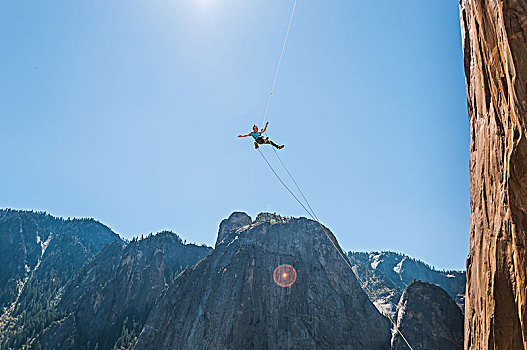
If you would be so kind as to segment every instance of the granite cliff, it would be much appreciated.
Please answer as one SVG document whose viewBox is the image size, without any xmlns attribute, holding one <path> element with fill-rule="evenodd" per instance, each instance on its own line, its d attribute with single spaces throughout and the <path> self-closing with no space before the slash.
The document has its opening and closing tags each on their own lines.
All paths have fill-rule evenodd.
<svg viewBox="0 0 527 350">
<path fill-rule="evenodd" d="M 390 349 L 390 326 L 388 320 L 380 314 L 364 293 L 352 272 L 346 265 L 316 222 L 304 218 L 287 219 L 269 214 L 260 214 L 255 221 L 247 220 L 248 216 L 237 213 L 222 223 L 215 251 L 193 268 L 183 272 L 163 294 L 155 305 L 137 342 L 136 349 L 319 349 Z M 281 265 L 290 265 L 295 269 L 280 274 L 276 281 L 276 268 Z M 281 287 L 275 282 L 282 283 L 294 274 L 297 278 L 290 287 Z"/>
<path fill-rule="evenodd" d="M 527 124 L 527 2 L 520 0 L 460 0 L 461 33 L 462 32 L 469 117 L 471 133 L 470 158 L 471 219 L 469 255 L 467 261 L 467 289 L 465 315 L 465 349 L 527 349 L 527 287 L 526 283 L 527 265 L 526 254 L 527 206 L 527 147 L 526 132 Z"/>
<path fill-rule="evenodd" d="M 0 304 L 2 313 L 0 317 L 0 349 L 20 349 L 56 317 L 55 305 L 64 287 L 76 274 L 84 263 L 93 257 L 108 243 L 120 241 L 120 237 L 106 226 L 92 219 L 62 219 L 40 212 L 0 210 Z"/>
<path fill-rule="evenodd" d="M 0 349 L 124 349 L 133 346 L 156 300 L 169 283 L 183 270 L 194 265 L 208 254 L 212 248 L 184 243 L 178 235 L 167 231 L 138 240 L 126 241 L 106 226 L 92 219 L 60 219 L 45 213 L 0 209 Z"/>
<path fill-rule="evenodd" d="M 134 344 L 155 302 L 167 285 L 183 270 L 194 265 L 211 252 L 209 247 L 190 244 L 184 244 L 180 237 L 171 232 L 165 231 L 141 240 L 134 240 L 125 245 L 119 242 L 107 245 L 95 258 L 84 265 L 74 279 L 66 287 L 56 309 L 61 317 L 39 336 L 32 347 L 36 348 L 35 343 L 49 349 L 94 349 L 126 348 Z"/>
<path fill-rule="evenodd" d="M 464 271 L 439 271 L 423 262 L 400 253 L 384 251 L 386 252 L 349 252 L 348 254 L 356 261 L 372 276 L 378 281 L 388 290 L 381 288 L 376 284 L 359 268 L 354 266 L 356 272 L 365 283 L 363 289 L 367 288 L 374 292 L 375 296 L 375 300 L 371 299 L 379 310 L 385 314 L 389 314 L 395 317 L 397 303 L 406 287 L 415 280 L 419 280 L 435 284 L 439 286 L 447 292 L 456 302 L 462 308 L 464 308 L 464 297 L 466 286 L 466 276 Z M 393 294 L 398 300 L 393 299 L 389 294 Z"/>
<path fill-rule="evenodd" d="M 316 222 L 303 218 L 284 218 L 274 214 L 260 214 L 254 221 L 245 213 L 236 212 L 221 222 L 215 249 L 184 243 L 178 235 L 167 231 L 141 239 L 123 240 L 108 228 L 92 219 L 62 220 L 39 212 L 0 211 L 0 235 L 3 263 L 0 267 L 4 308 L 0 324 L 0 349 L 131 349 L 166 348 L 189 349 L 243 348 L 270 349 L 280 348 L 385 349 L 390 349 L 390 323 L 372 304 L 382 298 L 382 291 L 374 290 L 377 300 L 370 301 L 351 271 L 338 254 Z M 409 281 L 423 276 L 447 287 L 456 295 L 464 273 L 444 273 L 431 270 L 423 263 L 397 253 L 356 253 L 349 253 L 396 295 Z M 444 332 L 455 332 L 459 327 L 447 317 L 453 301 L 439 287 L 429 286 L 423 290 L 406 288 L 402 301 L 424 317 L 438 323 Z M 442 343 L 432 335 L 431 340 L 420 334 L 420 325 L 397 309 L 403 333 L 408 332 L 412 346 L 434 346 Z M 393 346 L 401 346 L 394 337 Z M 368 282 L 368 289 L 376 286 Z"/>
<path fill-rule="evenodd" d="M 402 295 L 397 310 L 397 326 L 403 334 L 414 350 L 428 350 L 432 349 L 451 350 L 457 350 L 463 343 L 463 315 L 460 308 L 448 294 L 445 290 L 433 284 L 416 280 L 407 286 Z M 398 333 L 392 332 L 392 350 L 405 350 L 409 348 Z M 422 321 L 418 319 L 415 314 L 443 333 L 440 334 Z M 412 310 L 415 315 L 408 311 Z"/>
</svg>

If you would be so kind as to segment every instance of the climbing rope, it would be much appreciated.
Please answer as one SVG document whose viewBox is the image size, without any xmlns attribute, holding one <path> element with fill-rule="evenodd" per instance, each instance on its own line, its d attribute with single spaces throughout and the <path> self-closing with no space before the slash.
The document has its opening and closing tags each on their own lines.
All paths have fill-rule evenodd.
<svg viewBox="0 0 527 350">
<path fill-rule="evenodd" d="M 274 174 L 282 184 L 294 198 L 304 209 L 305 210 L 311 215 L 311 214 L 303 204 L 298 198 L 289 188 L 282 180 L 278 174 L 276 173 L 274 169 L 271 165 L 267 159 L 263 154 L 259 148 L 258 147 L 258 151 Z"/>
<path fill-rule="evenodd" d="M 337 243 L 333 240 L 322 224 L 319 221 L 316 217 L 315 212 L 311 213 L 306 207 L 298 198 L 289 188 L 277 173 L 259 148 L 258 150 L 259 152 L 271 170 L 277 178 L 287 190 L 302 207 L 308 214 L 322 229 L 326 236 L 329 240 L 337 252 L 351 270 L 360 283 L 364 286 L 370 295 L 375 299 L 375 295 L 368 287 L 366 283 L 362 281 L 360 277 L 352 267 L 349 261 L 345 256 L 341 250 L 337 247 Z M 392 319 L 390 315 L 386 314 L 383 316 L 387 317 L 394 327 L 394 328 L 408 346 L 410 350 L 413 350 L 409 343 L 397 326 L 393 319 Z M 276 152 L 275 152 L 280 161 L 295 184 L 297 188 L 306 202 L 309 208 L 312 209 L 307 200 L 289 171 L 287 169 Z"/>
<path fill-rule="evenodd" d="M 272 87 L 267 104 L 262 124 L 262 130 L 265 126 L 265 124 L 267 117 L 269 108 L 277 80 L 278 75 L 286 46 L 288 37 L 290 30 L 295 11 L 297 2 L 297 0 L 295 0 L 292 10 L 288 26 L 283 44 L 282 50 L 280 56 L 277 66 Z"/>
<path fill-rule="evenodd" d="M 372 281 L 379 287 L 387 293 L 389 297 L 397 303 L 397 306 L 402 306 L 411 314 L 421 322 L 429 327 L 442 337 L 448 340 L 453 344 L 462 349 L 463 347 L 445 334 L 436 327 L 422 318 L 406 305 L 401 305 L 400 302 L 390 290 L 382 285 L 380 282 L 369 273 L 352 257 L 348 255 L 344 256 L 340 249 L 338 249 L 337 244 L 331 237 L 319 220 L 299 186 L 289 170 L 281 159 L 277 152 L 273 149 L 277 157 L 285 170 L 295 185 L 311 211 L 311 213 L 305 206 L 294 194 L 276 172 L 259 149 L 260 153 L 272 171 L 282 184 L 293 196 L 299 203 L 313 220 L 316 221 L 339 254 L 358 279 L 366 288 L 374 300 L 378 299 L 374 295 L 358 275 L 349 262 L 350 260 Z M 410 349 L 412 349 L 410 345 L 399 329 L 389 315 L 385 315 L 390 321 L 397 332 L 406 343 Z"/>
<path fill-rule="evenodd" d="M 349 258 L 357 266 L 377 285 L 387 292 L 390 297 L 397 302 L 398 307 L 399 302 L 392 292 L 385 287 L 366 271 L 355 259 L 348 255 L 345 256 L 320 222 L 310 204 L 292 175 L 283 162 L 274 148 L 273 149 L 275 154 L 300 193 L 306 204 L 309 210 L 306 207 L 294 193 L 289 188 L 276 172 L 259 148 L 258 151 L 274 174 L 287 190 L 309 215 L 320 226 L 331 243 L 338 253 L 360 282 L 366 289 L 375 301 L 376 299 L 374 293 L 368 287 L 366 283 L 363 283 L 357 272 L 353 268 L 350 263 Z M 270 94 L 266 107 L 261 129 L 264 129 L 268 114 L 269 108 L 273 95 L 287 42 L 296 7 L 297 0 L 295 0 L 291 13 L 280 56 L 277 66 Z M 410 313 L 422 322 L 427 325 L 440 335 L 462 349 L 462 346 L 458 344 L 438 329 L 428 322 L 427 322 L 411 310 L 405 305 L 403 305 Z M 404 341 L 410 350 L 413 350 L 409 343 L 390 316 L 386 314 L 385 316 L 390 320 L 394 328 Z"/>
<path fill-rule="evenodd" d="M 318 219 L 314 211 L 307 200 L 297 183 L 289 171 L 280 157 L 278 153 L 274 147 L 273 150 L 276 156 L 279 160 L 283 167 L 286 171 L 289 176 L 295 185 L 301 195 L 309 208 L 311 210 L 310 214 L 312 214 L 312 216 L 316 218 L 317 222 L 318 220 Z"/>
</svg>

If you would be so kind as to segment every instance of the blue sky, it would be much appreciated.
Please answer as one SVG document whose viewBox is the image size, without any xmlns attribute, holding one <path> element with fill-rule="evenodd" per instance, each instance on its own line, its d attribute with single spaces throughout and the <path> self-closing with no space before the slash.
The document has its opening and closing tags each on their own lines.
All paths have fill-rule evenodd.
<svg viewBox="0 0 527 350">
<path fill-rule="evenodd" d="M 265 210 L 288 216 L 306 216 L 301 207 L 284 190 L 248 140 L 235 137 L 262 120 L 293 2 L 284 0 L 111 0 L 38 2 L 0 1 L 0 145 L 2 152 L 0 207 L 43 210 L 59 216 L 95 217 L 126 237 L 170 228 L 191 242 L 214 244 L 219 222 L 233 211 L 244 211 L 253 216 Z M 469 239 L 469 189 L 468 166 L 469 131 L 457 2 L 440 0 L 378 1 L 315 1 L 299 0 L 269 114 L 269 137 L 287 146 L 280 153 L 324 224 L 331 228 L 345 250 L 393 250 L 403 252 L 440 268 L 464 268 Z M 269 147 L 264 152 L 279 167 Z"/>
</svg>

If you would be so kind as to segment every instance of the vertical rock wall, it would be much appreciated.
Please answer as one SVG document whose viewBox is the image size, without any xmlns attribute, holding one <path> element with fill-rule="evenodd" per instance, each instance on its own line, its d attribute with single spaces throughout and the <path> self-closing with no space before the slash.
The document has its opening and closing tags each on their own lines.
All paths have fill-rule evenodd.
<svg viewBox="0 0 527 350">
<path fill-rule="evenodd" d="M 413 350 L 428 350 L 432 349 L 451 350 L 458 350 L 463 341 L 463 315 L 460 308 L 447 292 L 440 287 L 433 284 L 416 280 L 409 284 L 404 291 L 397 307 L 397 326 L 411 346 Z M 408 346 L 397 332 L 392 332 L 392 350 L 407 350 Z M 424 320 L 434 325 L 435 328 L 441 331 L 441 334 L 436 331 L 407 310 L 413 310 L 414 313 Z"/>
<path fill-rule="evenodd" d="M 254 350 L 277 349 L 385 350 L 390 348 L 390 326 L 388 320 L 378 312 L 362 290 L 356 278 L 341 258 L 316 222 L 304 218 L 296 219 L 287 219 L 267 214 L 260 214 L 255 221 L 225 233 L 226 221 L 221 225 L 216 249 L 196 266 L 180 274 L 157 301 L 138 339 L 135 350 L 180 349 L 250 349 Z M 275 269 L 284 263 L 296 269 L 295 283 L 283 289 L 275 280 Z M 247 218 L 247 214 L 237 216 Z"/>
<path fill-rule="evenodd" d="M 526 127 L 527 95 L 527 0 L 460 0 L 460 14 L 463 43 L 469 116 L 471 131 L 470 160 L 471 214 L 470 250 L 467 262 L 467 292 L 465 314 L 465 349 L 527 349 L 526 231 L 527 227 L 527 142 L 525 138 Z"/>
</svg>

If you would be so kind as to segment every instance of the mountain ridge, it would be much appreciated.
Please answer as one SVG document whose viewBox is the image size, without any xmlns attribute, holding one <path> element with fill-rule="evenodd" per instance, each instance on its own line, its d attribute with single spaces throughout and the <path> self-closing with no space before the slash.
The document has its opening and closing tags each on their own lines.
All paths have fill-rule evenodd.
<svg viewBox="0 0 527 350">
<path fill-rule="evenodd" d="M 445 290 L 456 302 L 461 309 L 464 310 L 464 302 L 466 279 L 466 275 L 464 271 L 454 270 L 437 270 L 424 262 L 404 254 L 390 251 L 374 252 L 347 252 L 357 262 L 384 287 L 388 289 L 389 293 L 381 288 L 368 277 L 361 268 L 354 266 L 356 272 L 366 284 L 362 288 L 368 288 L 374 292 L 376 299 L 372 300 L 378 309 L 389 313 L 390 315 L 395 316 L 396 312 L 396 306 L 405 288 L 415 280 L 425 281 L 439 286 Z M 394 295 L 396 300 L 390 296 L 390 293 Z"/>
<path fill-rule="evenodd" d="M 20 301 L 7 316 L 0 318 L 0 348 L 93 349 L 97 348 L 128 349 L 150 343 L 160 345 L 154 341 L 145 340 L 152 329 L 160 329 L 153 323 L 164 316 L 160 311 L 187 307 L 180 304 L 166 307 L 169 296 L 180 295 L 177 299 L 186 300 L 193 295 L 221 296 L 230 290 L 229 295 L 211 304 L 202 299 L 211 321 L 223 311 L 214 308 L 218 303 L 234 310 L 228 318 L 215 324 L 230 324 L 240 332 L 269 331 L 279 323 L 288 335 L 281 339 L 289 346 L 324 346 L 348 344 L 352 349 L 367 345 L 386 350 L 390 345 L 390 326 L 380 313 L 390 314 L 366 294 L 316 222 L 303 217 L 287 218 L 274 213 L 261 213 L 253 220 L 244 212 L 234 212 L 219 224 L 215 249 L 201 245 L 183 243 L 183 238 L 169 230 L 130 240 L 123 239 L 106 226 L 94 219 L 58 219 L 42 212 L 2 211 L 0 215 L 0 239 L 22 237 L 24 243 L 31 247 L 26 253 L 30 268 L 21 270 L 29 283 L 21 285 Z M 376 272 L 386 269 L 396 273 L 401 283 L 421 277 L 408 263 L 417 262 L 425 267 L 429 266 L 403 254 L 388 252 L 349 252 L 364 266 Z M 195 336 L 204 330 L 194 329 L 193 343 L 177 343 L 184 347 L 206 347 L 214 339 L 238 346 L 274 347 L 278 344 L 265 343 L 253 334 L 241 338 L 226 330 L 218 339 L 211 334 L 205 338 Z M 273 280 L 273 272 L 269 265 L 288 264 L 295 267 L 296 284 L 286 288 L 278 287 Z M 381 327 L 378 335 L 371 335 L 381 343 L 371 344 L 364 337 L 369 331 L 356 326 L 353 320 L 357 314 Z M 55 281 L 57 265 L 65 275 Z M 86 255 L 75 255 L 82 248 L 93 253 Z M 338 330 L 336 335 L 320 329 Z M 279 320 L 284 312 L 289 322 Z M 192 314 L 196 310 L 191 307 L 184 312 Z M 232 300 L 239 300 L 241 305 L 231 305 Z M 276 298 L 278 304 L 270 302 L 269 297 Z M 12 243 L 19 248 L 20 242 L 15 239 Z M 393 269 L 403 260 L 398 272 Z M 318 295 L 325 295 L 327 300 L 319 299 Z M 403 286 L 395 283 L 394 290 Z M 347 323 L 350 327 L 338 328 Z"/>
<path fill-rule="evenodd" d="M 251 223 L 220 232 L 222 238 L 214 251 L 192 269 L 187 270 L 175 280 L 159 299 L 138 339 L 135 349 L 175 348 L 180 349 L 239 349 L 243 348 L 262 349 L 330 348 L 335 349 L 388 349 L 390 345 L 390 328 L 388 320 L 379 313 L 364 293 L 354 275 L 333 247 L 318 224 L 306 218 L 285 218 L 275 214 L 261 213 Z M 285 264 L 294 272 L 293 285 L 283 288 L 278 285 L 274 271 Z"/>
</svg>

